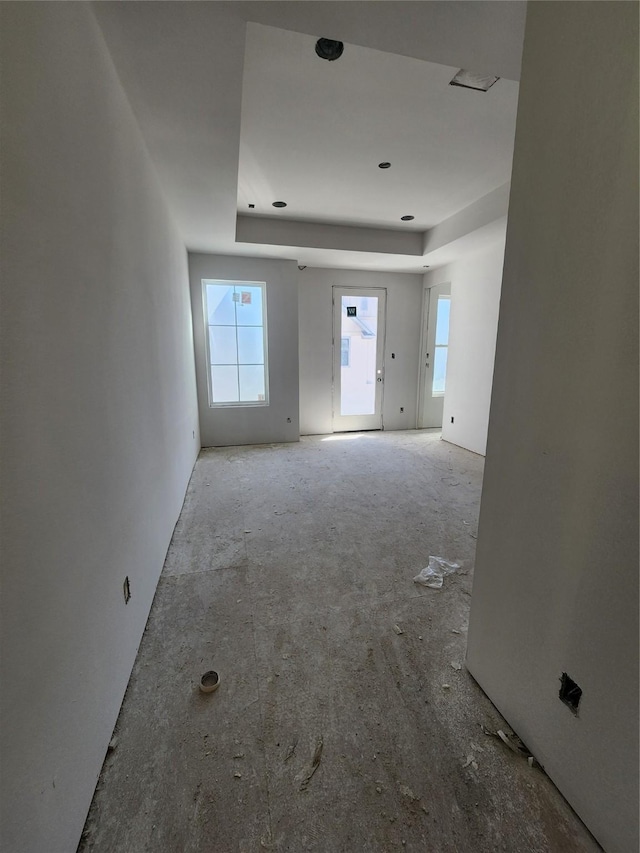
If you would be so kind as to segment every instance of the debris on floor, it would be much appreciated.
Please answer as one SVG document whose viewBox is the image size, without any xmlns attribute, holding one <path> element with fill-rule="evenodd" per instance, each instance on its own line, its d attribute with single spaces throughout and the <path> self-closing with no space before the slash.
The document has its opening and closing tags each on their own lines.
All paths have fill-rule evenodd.
<svg viewBox="0 0 640 853">
<path fill-rule="evenodd" d="M 451 662 L 451 666 L 455 671 L 459 671 L 462 669 L 462 665 L 458 662 Z"/>
<path fill-rule="evenodd" d="M 462 765 L 463 768 L 466 768 L 470 766 L 475 770 L 478 770 L 478 765 L 475 759 L 474 755 L 471 754 L 466 757 L 466 761 Z"/>
<path fill-rule="evenodd" d="M 513 752 L 517 755 L 526 759 L 530 767 L 536 767 L 542 769 L 540 763 L 531 755 L 529 751 L 519 738 L 514 733 L 507 735 L 503 730 L 499 729 L 495 731 L 489 729 L 481 724 L 481 729 L 484 734 L 499 740 Z"/>
<path fill-rule="evenodd" d="M 446 485 L 451 486 L 456 486 L 460 485 L 460 481 L 456 481 L 454 477 L 452 476 L 449 476 L 445 477 L 440 477 L 442 483 L 443 481 Z"/>
<path fill-rule="evenodd" d="M 414 794 L 414 792 L 405 784 L 400 784 L 399 789 L 401 794 L 406 797 L 411 801 L 416 802 L 420 800 L 420 797 Z"/>
<path fill-rule="evenodd" d="M 210 670 L 203 674 L 200 680 L 200 690 L 204 693 L 210 693 L 214 691 L 219 687 L 220 681 L 220 676 L 216 671 Z"/>
<path fill-rule="evenodd" d="M 323 739 L 321 736 L 317 741 L 312 760 L 310 770 L 302 780 L 300 786 L 300 791 L 306 791 L 311 780 L 320 763 L 323 749 Z"/>
<path fill-rule="evenodd" d="M 298 740 L 297 737 L 287 748 L 286 752 L 283 759 L 283 763 L 286 763 L 294 755 Z"/>
<path fill-rule="evenodd" d="M 451 686 L 450 684 L 446 683 L 445 683 L 441 685 L 443 690 L 449 690 Z"/>
<path fill-rule="evenodd" d="M 434 556 L 430 556 L 428 565 L 420 571 L 418 575 L 413 578 L 414 582 L 427 587 L 435 589 L 442 589 L 444 577 L 453 573 L 461 567 L 459 563 L 449 561 L 441 557 Z"/>
<path fill-rule="evenodd" d="M 404 633 L 404 632 L 400 626 L 396 624 L 394 624 L 393 628 L 396 634 L 401 635 Z"/>
</svg>

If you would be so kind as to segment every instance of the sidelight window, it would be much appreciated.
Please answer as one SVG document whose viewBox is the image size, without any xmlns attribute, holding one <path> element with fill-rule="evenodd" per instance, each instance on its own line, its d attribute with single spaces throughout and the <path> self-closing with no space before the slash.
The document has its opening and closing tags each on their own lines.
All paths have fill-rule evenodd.
<svg viewBox="0 0 640 853">
<path fill-rule="evenodd" d="M 446 375 L 448 352 L 450 305 L 450 296 L 439 296 L 437 305 L 434 358 L 432 396 L 440 396 L 445 394 Z"/>
</svg>

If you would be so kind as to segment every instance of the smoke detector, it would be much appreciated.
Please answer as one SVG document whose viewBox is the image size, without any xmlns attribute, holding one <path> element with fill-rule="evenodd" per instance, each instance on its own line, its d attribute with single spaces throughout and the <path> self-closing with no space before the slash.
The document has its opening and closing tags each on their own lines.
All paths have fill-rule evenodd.
<svg viewBox="0 0 640 853">
<path fill-rule="evenodd" d="M 315 46 L 315 51 L 318 56 L 319 57 L 328 61 L 334 61 L 338 59 L 342 56 L 344 49 L 344 44 L 340 41 L 324 38 L 319 38 Z"/>
</svg>

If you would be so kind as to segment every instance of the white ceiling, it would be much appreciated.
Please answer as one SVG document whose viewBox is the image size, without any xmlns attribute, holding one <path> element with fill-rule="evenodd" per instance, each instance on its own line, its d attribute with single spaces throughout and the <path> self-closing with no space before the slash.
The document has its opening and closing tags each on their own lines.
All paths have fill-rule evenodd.
<svg viewBox="0 0 640 853">
<path fill-rule="evenodd" d="M 340 60 L 330 62 L 317 58 L 314 48 L 316 37 L 249 23 L 245 51 L 237 212 L 348 225 L 364 225 L 425 231 L 510 180 L 518 90 L 517 82 L 501 79 L 487 93 L 449 86 L 457 68 L 347 44 Z M 279 211 L 271 206 L 273 201 L 286 200 L 287 209 Z M 380 161 L 391 161 L 391 169 L 378 169 Z M 414 215 L 414 222 L 401 222 L 402 215 Z"/>
<path fill-rule="evenodd" d="M 239 172 L 243 192 L 260 193 L 261 206 L 288 192 L 286 219 L 367 225 L 407 229 L 395 216 L 410 212 L 417 217 L 408 227 L 426 229 L 499 184 L 508 176 L 516 97 L 526 4 L 517 0 L 408 0 L 335 0 L 331 2 L 261 2 L 98 2 L 92 6 L 162 185 L 169 206 L 189 250 L 238 255 L 293 258 L 306 265 L 419 271 L 430 259 L 349 245 L 349 236 L 367 228 L 345 228 L 336 248 L 316 234 L 304 245 L 287 245 L 285 221 L 279 237 L 248 243 L 236 242 Z M 485 94 L 437 85 L 460 66 L 506 78 Z M 307 50 L 318 37 L 341 38 L 347 44 L 342 60 L 324 63 Z M 293 68 L 269 56 L 269 38 L 287 44 Z M 332 114 L 327 98 L 340 105 L 331 121 L 331 140 L 323 136 L 315 115 Z M 324 171 L 310 166 L 306 147 L 312 140 L 325 165 Z M 371 83 L 375 79 L 385 107 L 379 110 Z M 382 158 L 394 162 L 385 174 L 375 166 Z M 245 106 L 241 116 L 246 45 L 247 51 Z M 354 92 L 366 102 L 367 110 L 354 105 Z M 280 79 L 290 99 L 279 98 Z M 345 88 L 336 81 L 344 74 L 350 82 Z M 313 187 L 303 186 L 304 176 L 313 178 Z M 261 75 L 268 75 L 273 85 L 263 85 Z M 456 104 L 448 98 L 454 93 L 463 97 Z M 288 138 L 275 139 L 287 127 Z M 365 245 L 376 241 L 374 229 Z M 464 136 L 471 146 L 464 152 Z M 482 110 L 491 110 L 491 122 Z"/>
</svg>

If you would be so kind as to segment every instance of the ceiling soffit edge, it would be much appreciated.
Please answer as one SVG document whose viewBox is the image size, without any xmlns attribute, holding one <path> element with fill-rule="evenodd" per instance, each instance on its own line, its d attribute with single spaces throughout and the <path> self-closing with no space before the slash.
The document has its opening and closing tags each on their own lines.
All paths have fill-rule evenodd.
<svg viewBox="0 0 640 853">
<path fill-rule="evenodd" d="M 361 226 L 341 225 L 260 216 L 236 215 L 236 243 L 241 243 L 399 255 L 418 257 L 431 253 L 507 216 L 510 184 L 506 183 L 427 231 L 403 231 L 395 229 L 384 229 Z"/>
</svg>

